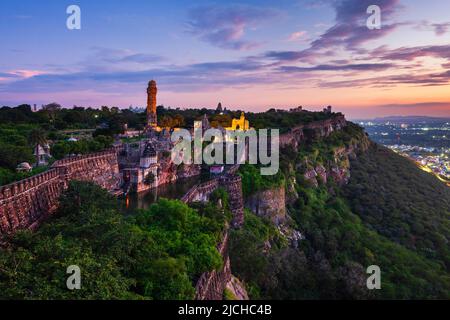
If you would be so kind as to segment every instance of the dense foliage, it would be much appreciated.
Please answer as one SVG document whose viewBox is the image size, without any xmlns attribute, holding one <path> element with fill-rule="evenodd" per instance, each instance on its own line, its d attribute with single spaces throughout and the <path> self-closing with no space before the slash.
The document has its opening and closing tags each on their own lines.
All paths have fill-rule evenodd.
<svg viewBox="0 0 450 320">
<path fill-rule="evenodd" d="M 131 127 L 141 129 L 145 119 L 145 113 L 139 114 L 126 109 L 122 110 L 116 107 L 109 108 L 105 106 L 98 109 L 73 106 L 73 108 L 63 108 L 58 104 L 52 103 L 41 108 L 36 112 L 32 112 L 30 105 L 22 105 L 14 108 L 6 107 L 0 108 L 0 123 L 11 124 L 32 124 L 48 131 L 74 129 L 91 129 L 101 124 L 106 124 L 110 130 L 111 134 L 119 132 L 123 130 L 123 124 L 127 123 Z"/>
<path fill-rule="evenodd" d="M 309 298 L 310 292 L 304 290 L 302 284 L 310 284 L 314 281 L 309 271 L 302 267 L 306 261 L 303 253 L 295 249 L 288 247 L 286 239 L 280 234 L 271 222 L 263 219 L 246 210 L 244 226 L 240 229 L 233 230 L 230 239 L 230 256 L 233 273 L 240 279 L 244 280 L 246 287 L 251 299 L 284 299 Z M 296 291 L 300 294 L 296 294 L 290 291 Z M 314 289 L 311 285 L 310 289 Z"/>
<path fill-rule="evenodd" d="M 293 188 L 286 189 L 289 200 L 288 211 L 304 238 L 300 240 L 298 248 L 280 246 L 278 241 L 267 231 L 271 224 L 247 212 L 244 228 L 233 232 L 231 240 L 231 261 L 234 273 L 247 284 L 251 297 L 273 299 L 371 299 L 375 298 L 398 299 L 448 299 L 450 295 L 450 281 L 448 270 L 448 253 L 449 189 L 435 178 L 417 168 L 414 164 L 384 148 L 373 146 L 367 151 L 360 154 L 353 160 L 351 169 L 352 177 L 349 185 L 343 189 L 330 180 L 316 188 L 306 183 L 303 173 L 305 159 L 313 165 L 320 163 L 326 166 L 332 160 L 335 148 L 353 146 L 357 143 L 367 144 L 363 131 L 354 125 L 325 139 L 311 142 L 297 150 L 290 148 L 283 150 L 281 157 L 281 170 L 288 184 L 293 183 Z M 370 265 L 380 265 L 382 289 L 370 291 L 366 289 L 367 269 Z"/>
<path fill-rule="evenodd" d="M 195 210 L 178 201 L 161 200 L 149 209 L 140 212 L 126 219 L 118 212 L 116 200 L 109 196 L 106 191 L 90 183 L 73 182 L 68 190 L 61 199 L 61 203 L 57 216 L 46 223 L 35 233 L 21 232 L 14 237 L 9 247 L 0 250 L 0 298 L 7 299 L 193 299 L 195 281 L 201 273 L 222 267 L 222 258 L 215 248 L 217 239 L 223 227 L 220 221 L 200 214 Z M 66 286 L 67 277 L 66 270 L 69 265 L 78 265 L 81 269 L 81 290 L 69 291 Z M 209 208 L 211 216 L 215 208 Z"/>
<path fill-rule="evenodd" d="M 33 150 L 33 146 L 27 141 L 30 134 L 36 127 L 30 124 L 14 125 L 0 124 L 0 167 L 6 169 L 14 170 L 19 163 L 24 162 L 28 162 L 32 163 L 34 161 Z"/>
<path fill-rule="evenodd" d="M 33 163 L 35 160 L 33 153 L 33 145 L 29 141 L 30 134 L 35 130 L 36 126 L 29 124 L 10 125 L 2 124 L 0 126 L 0 185 L 2 185 L 24 178 L 42 171 L 40 168 L 30 173 L 17 173 L 16 170 L 17 165 L 23 162 Z"/>
<path fill-rule="evenodd" d="M 450 251 L 449 247 L 450 227 L 450 188 L 429 173 L 419 170 L 416 164 L 402 157 L 383 147 L 373 144 L 368 152 L 364 153 L 352 162 L 352 174 L 350 182 L 344 189 L 344 194 L 349 201 L 354 212 L 358 214 L 367 226 L 386 237 L 416 252 L 425 257 L 440 262 L 448 271 L 450 267 Z"/>
<path fill-rule="evenodd" d="M 267 176 L 261 175 L 259 167 L 254 165 L 245 164 L 240 166 L 239 170 L 239 174 L 242 179 L 242 188 L 244 196 L 249 196 L 259 191 L 263 191 L 272 188 L 278 187 L 284 185 L 284 177 L 280 171 L 274 176 Z"/>
<path fill-rule="evenodd" d="M 64 141 L 66 140 L 59 141 L 52 145 L 51 154 L 54 158 L 58 160 L 63 158 L 68 155 L 72 155 L 85 154 L 93 152 L 97 152 L 111 147 L 113 142 L 113 138 L 109 136 L 105 136 L 99 135 L 92 139 L 82 139 L 78 141 Z"/>
<path fill-rule="evenodd" d="M 36 162 L 36 158 L 33 154 L 38 144 L 43 145 L 50 143 L 52 157 L 60 159 L 69 154 L 81 154 L 103 150 L 110 147 L 113 141 L 113 135 L 122 131 L 124 122 L 139 125 L 141 116 L 128 110 L 120 112 L 117 108 L 88 109 L 76 107 L 72 109 L 64 109 L 53 103 L 36 112 L 32 112 L 30 105 L 24 105 L 14 108 L 4 107 L 0 108 L 0 185 L 4 185 L 44 171 L 46 168 L 36 168 L 31 172 L 16 173 L 16 168 L 18 164 L 26 162 L 32 165 Z M 87 131 L 92 130 L 94 138 L 88 136 L 79 138 L 77 142 L 67 141 L 73 130 Z M 104 123 L 108 124 L 106 129 L 99 129 L 93 133 L 95 127 Z"/>
<path fill-rule="evenodd" d="M 361 220 L 359 216 L 350 210 L 345 199 L 329 193 L 323 186 L 323 188 L 299 190 L 302 195 L 298 202 L 290 208 L 293 216 L 302 230 L 305 234 L 306 240 L 301 242 L 301 248 L 325 276 L 326 286 L 330 298 L 362 298 L 374 296 L 379 298 L 400 299 L 423 298 L 448 298 L 450 284 L 446 270 L 436 261 L 425 259 L 415 252 L 393 242 L 374 231 L 370 230 Z M 382 290 L 369 292 L 365 289 L 365 280 L 367 276 L 364 270 L 371 265 L 379 265 L 382 271 Z"/>
</svg>

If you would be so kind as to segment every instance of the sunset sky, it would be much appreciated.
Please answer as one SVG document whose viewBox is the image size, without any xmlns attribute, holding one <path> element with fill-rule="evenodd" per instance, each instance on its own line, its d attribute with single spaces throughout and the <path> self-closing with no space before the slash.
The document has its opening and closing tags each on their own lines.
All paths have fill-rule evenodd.
<svg viewBox="0 0 450 320">
<path fill-rule="evenodd" d="M 174 107 L 215 107 L 219 101 L 228 108 L 262 112 L 269 108 L 291 108 L 301 105 L 314 111 L 328 104 L 352 118 L 366 118 L 391 115 L 419 115 L 450 116 L 450 0 L 276 0 L 222 1 L 154 0 L 110 1 L 98 0 L 81 1 L 47 0 L 1 0 L 0 8 L 0 105 L 14 106 L 24 103 L 41 105 L 55 101 L 66 107 L 77 105 L 97 107 L 103 105 L 124 107 L 146 105 L 146 83 L 153 78 L 159 83 L 158 103 Z M 379 31 L 366 28 L 366 8 L 371 5 L 380 5 L 383 25 Z M 66 26 L 66 9 L 71 3 L 81 7 L 81 30 L 68 30 Z"/>
</svg>

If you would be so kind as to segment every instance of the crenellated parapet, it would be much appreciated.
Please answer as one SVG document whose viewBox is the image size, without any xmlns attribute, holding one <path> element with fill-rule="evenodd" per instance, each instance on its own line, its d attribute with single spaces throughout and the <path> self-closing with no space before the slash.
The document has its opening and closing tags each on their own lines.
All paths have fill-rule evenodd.
<svg viewBox="0 0 450 320">
<path fill-rule="evenodd" d="M 78 163 L 81 161 L 91 160 L 98 159 L 110 159 L 115 162 L 117 162 L 117 153 L 116 149 L 110 149 L 112 150 L 108 150 L 84 155 L 80 155 L 69 157 L 59 160 L 55 161 L 52 167 L 60 167 L 69 166 L 72 164 Z"/>
<path fill-rule="evenodd" d="M 90 181 L 94 182 L 103 188 L 111 192 L 114 192 L 120 189 L 121 183 L 121 177 L 119 169 L 117 153 L 114 149 L 106 151 L 79 156 L 71 157 L 57 161 L 53 164 L 52 168 L 59 168 L 60 172 L 63 173 L 67 182 L 71 180 Z"/>
<path fill-rule="evenodd" d="M 208 201 L 210 196 L 217 188 L 222 187 L 226 190 L 229 196 L 230 207 L 233 217 L 232 225 L 235 227 L 241 227 L 244 221 L 244 205 L 242 189 L 242 181 L 239 175 L 229 173 L 218 178 L 212 179 L 206 182 L 198 184 L 191 188 L 181 199 L 184 203 L 199 202 L 204 202 Z M 233 172 L 237 171 L 232 168 Z"/>
<path fill-rule="evenodd" d="M 59 169 L 51 169 L 51 170 L 29 178 L 6 186 L 0 187 L 0 235 L 5 234 L 11 234 L 20 229 L 32 229 L 40 223 L 40 221 L 53 212 L 56 208 L 58 199 L 65 185 L 61 178 Z"/>
<path fill-rule="evenodd" d="M 9 234 L 13 234 L 18 230 L 35 228 L 55 211 L 58 205 L 58 199 L 71 180 L 92 181 L 112 192 L 119 188 L 121 182 L 117 159 L 117 154 L 114 149 L 108 151 L 73 157 L 66 158 L 55 162 L 50 170 L 23 180 L 7 185 L 0 187 L 0 236 Z"/>
<path fill-rule="evenodd" d="M 191 188 L 180 200 L 186 203 L 199 202 L 204 202 L 208 201 L 210 194 L 219 187 L 219 180 L 220 179 L 216 178 L 203 183 L 198 184 Z"/>
<path fill-rule="evenodd" d="M 227 283 L 231 280 L 231 272 L 230 261 L 228 253 L 229 234 L 229 230 L 228 225 L 225 230 L 221 240 L 217 247 L 217 249 L 223 258 L 224 262 L 223 268 L 220 270 L 215 270 L 208 272 L 202 274 L 197 282 L 196 287 L 196 300 L 222 300 L 223 296 L 223 293 Z"/>
</svg>

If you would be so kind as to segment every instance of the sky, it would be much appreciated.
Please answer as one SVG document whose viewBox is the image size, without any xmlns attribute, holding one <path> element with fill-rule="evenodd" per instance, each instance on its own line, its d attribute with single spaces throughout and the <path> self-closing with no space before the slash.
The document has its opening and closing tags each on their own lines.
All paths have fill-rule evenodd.
<svg viewBox="0 0 450 320">
<path fill-rule="evenodd" d="M 228 108 L 258 112 L 272 108 L 287 109 L 300 106 L 310 110 L 319 110 L 328 105 L 352 118 L 368 118 L 393 115 L 450 116 L 450 1 L 434 0 L 252 0 L 244 1 L 132 0 L 128 1 L 110 0 L 67 1 L 63 0 L 1 0 L 0 5 L 0 106 L 14 106 L 25 103 L 38 105 L 56 102 L 66 107 L 78 106 L 97 107 L 104 105 L 126 108 L 130 106 L 145 106 L 147 82 L 153 78 L 158 84 L 158 104 L 173 107 L 200 107 L 215 108 L 219 102 Z M 66 23 L 70 15 L 66 11 L 69 5 L 78 5 L 81 11 L 81 30 L 68 30 Z M 368 18 L 367 7 L 377 5 L 381 10 L 381 28 L 370 30 L 366 24 Z"/>
</svg>

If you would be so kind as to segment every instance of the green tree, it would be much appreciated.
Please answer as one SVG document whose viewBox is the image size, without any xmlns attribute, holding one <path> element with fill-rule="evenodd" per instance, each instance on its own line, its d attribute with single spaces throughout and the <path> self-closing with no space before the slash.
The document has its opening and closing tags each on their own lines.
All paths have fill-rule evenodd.
<svg viewBox="0 0 450 320">
<path fill-rule="evenodd" d="M 36 232 L 21 232 L 11 239 L 9 247 L 0 249 L 0 299 L 193 299 L 195 294 L 195 282 L 201 273 L 222 267 L 222 259 L 216 248 L 217 242 L 216 236 L 221 227 L 212 219 L 202 216 L 197 211 L 178 201 L 161 200 L 149 209 L 126 218 L 119 210 L 118 200 L 93 183 L 72 181 L 60 200 L 60 206 L 55 215 Z M 71 265 L 78 265 L 82 271 L 82 289 L 71 291 L 66 288 L 67 268 Z"/>
</svg>

